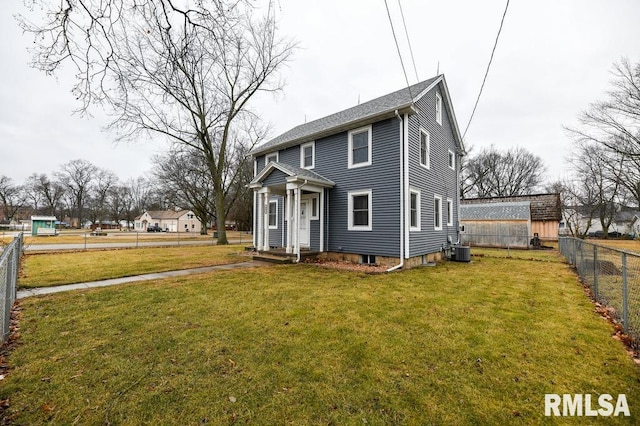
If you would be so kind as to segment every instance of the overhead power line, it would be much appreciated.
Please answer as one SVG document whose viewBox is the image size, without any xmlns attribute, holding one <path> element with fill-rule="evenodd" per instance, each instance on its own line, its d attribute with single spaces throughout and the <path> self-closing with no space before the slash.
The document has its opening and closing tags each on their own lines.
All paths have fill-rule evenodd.
<svg viewBox="0 0 640 426">
<path fill-rule="evenodd" d="M 507 12 L 509 5 L 509 0 L 507 0 L 503 15 L 500 24 L 499 28 L 490 57 L 483 80 L 481 87 L 479 92 L 471 115 L 468 123 L 463 134 L 462 140 L 464 140 L 476 110 L 484 87 L 489 71 L 494 55 L 503 25 Z"/>
<path fill-rule="evenodd" d="M 392 20 L 388 5 L 387 0 L 384 0 L 385 5 L 392 32 L 395 43 L 400 61 L 404 75 L 408 90 L 409 90 L 409 95 L 413 101 L 413 95 L 412 97 L 410 86 L 402 56 L 398 42 Z"/>
<path fill-rule="evenodd" d="M 404 28 L 407 41 L 410 53 L 413 66 L 416 78 L 416 82 L 420 81 L 416 65 L 412 48 L 410 41 L 410 40 L 404 15 L 400 0 L 398 0 L 398 3 L 401 15 Z"/>
</svg>

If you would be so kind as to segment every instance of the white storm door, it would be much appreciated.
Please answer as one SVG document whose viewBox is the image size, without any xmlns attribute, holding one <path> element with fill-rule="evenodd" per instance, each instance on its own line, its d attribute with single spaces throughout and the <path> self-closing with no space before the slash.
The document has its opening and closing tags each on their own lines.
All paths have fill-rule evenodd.
<svg viewBox="0 0 640 426">
<path fill-rule="evenodd" d="M 300 205 L 299 235 L 299 243 L 301 247 L 309 247 L 310 243 L 310 227 L 308 210 L 309 204 L 309 200 L 301 200 Z"/>
</svg>

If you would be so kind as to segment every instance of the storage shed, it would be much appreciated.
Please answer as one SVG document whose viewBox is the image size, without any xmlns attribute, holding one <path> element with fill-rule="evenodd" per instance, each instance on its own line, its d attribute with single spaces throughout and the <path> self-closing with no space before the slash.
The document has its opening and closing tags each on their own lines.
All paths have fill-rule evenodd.
<svg viewBox="0 0 640 426">
<path fill-rule="evenodd" d="M 488 204 L 496 204 L 526 202 L 530 203 L 530 215 L 531 227 L 529 233 L 531 239 L 536 233 L 541 241 L 557 241 L 560 222 L 562 221 L 562 212 L 560 194 L 556 193 L 546 193 L 544 194 L 535 194 L 505 197 L 498 197 L 467 199 L 461 200 L 461 205 Z M 461 218 L 461 222 L 465 219 Z"/>
<path fill-rule="evenodd" d="M 531 203 L 528 201 L 518 202 L 486 203 L 462 204 L 460 213 L 461 223 L 464 227 L 462 242 L 474 246 L 497 247 L 510 247 L 527 248 L 531 237 Z"/>
<path fill-rule="evenodd" d="M 31 216 L 31 236 L 42 235 L 56 235 L 56 227 L 55 227 L 57 219 L 53 216 Z"/>
</svg>

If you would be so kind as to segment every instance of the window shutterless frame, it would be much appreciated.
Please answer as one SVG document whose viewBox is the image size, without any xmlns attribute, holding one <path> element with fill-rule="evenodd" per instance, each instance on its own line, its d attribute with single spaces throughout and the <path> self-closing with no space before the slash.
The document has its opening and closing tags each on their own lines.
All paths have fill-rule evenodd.
<svg viewBox="0 0 640 426">
<path fill-rule="evenodd" d="M 367 126 L 352 130 L 348 132 L 348 169 L 372 165 L 372 125 Z"/>
</svg>

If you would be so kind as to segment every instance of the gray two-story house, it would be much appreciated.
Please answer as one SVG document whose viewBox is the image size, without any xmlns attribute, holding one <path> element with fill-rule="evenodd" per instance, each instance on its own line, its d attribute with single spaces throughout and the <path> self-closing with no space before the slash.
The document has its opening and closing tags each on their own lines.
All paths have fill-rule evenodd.
<svg viewBox="0 0 640 426">
<path fill-rule="evenodd" d="M 390 269 L 414 266 L 438 259 L 447 245 L 458 240 L 458 221 L 460 160 L 465 152 L 444 76 L 441 75 L 320 119 L 300 125 L 253 149 L 255 176 L 251 183 L 254 193 L 254 247 L 260 251 L 278 250 L 300 257 L 301 250 L 319 252 L 330 258 L 385 265 Z"/>
</svg>

